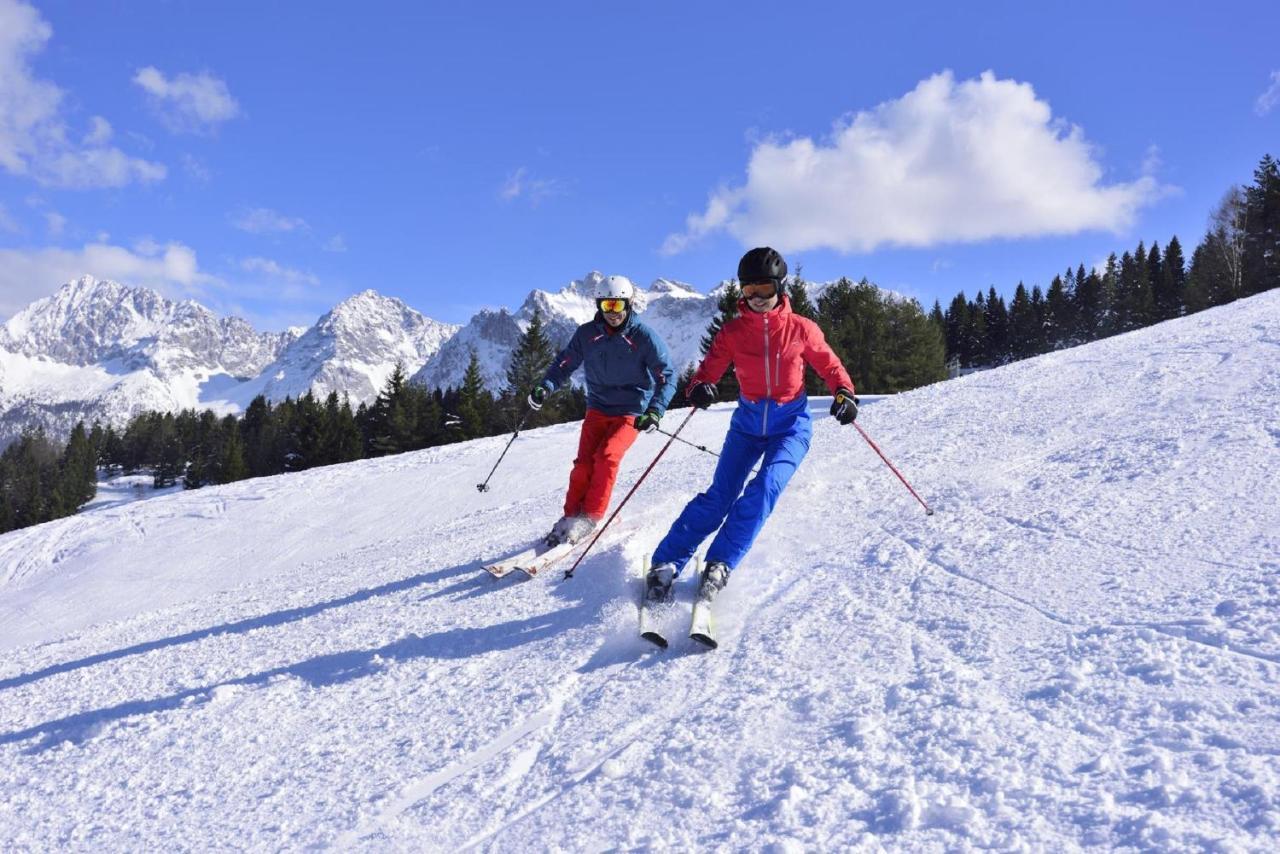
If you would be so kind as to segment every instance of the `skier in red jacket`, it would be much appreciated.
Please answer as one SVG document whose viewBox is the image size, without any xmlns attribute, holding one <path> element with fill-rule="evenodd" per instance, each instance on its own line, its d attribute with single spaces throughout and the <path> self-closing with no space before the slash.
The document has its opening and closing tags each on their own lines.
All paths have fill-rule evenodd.
<svg viewBox="0 0 1280 854">
<path fill-rule="evenodd" d="M 830 412 L 843 426 L 856 419 L 857 407 L 853 382 L 814 321 L 794 314 L 781 286 L 788 270 L 782 256 L 769 247 L 751 249 L 740 261 L 738 275 L 743 297 L 739 304 L 739 315 L 724 324 L 691 380 L 687 394 L 694 407 L 705 408 L 716 400 L 716 384 L 732 362 L 742 392 L 710 487 L 688 503 L 654 553 L 646 581 L 648 599 L 663 602 L 671 597 L 671 584 L 705 538 L 719 529 L 708 550 L 698 596 L 708 603 L 725 584 L 731 571 L 744 557 L 808 449 L 812 429 L 804 383 L 805 363 L 814 368 L 835 396 Z M 749 484 L 745 482 L 751 469 L 763 457 L 761 468 Z"/>
</svg>

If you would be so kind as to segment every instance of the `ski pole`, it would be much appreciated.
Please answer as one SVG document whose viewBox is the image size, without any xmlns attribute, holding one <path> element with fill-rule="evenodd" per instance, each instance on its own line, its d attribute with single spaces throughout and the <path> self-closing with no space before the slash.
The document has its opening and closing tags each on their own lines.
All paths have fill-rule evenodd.
<svg viewBox="0 0 1280 854">
<path fill-rule="evenodd" d="M 656 431 L 672 438 L 678 438 L 678 441 L 718 458 L 720 455 L 716 452 L 709 449 L 705 446 L 694 443 L 686 439 L 676 437 L 675 434 L 670 433 L 658 427 Z"/>
<path fill-rule="evenodd" d="M 574 571 L 589 552 L 599 538 L 616 517 L 621 509 L 633 495 L 689 421 L 697 411 L 697 408 L 691 408 L 689 415 L 681 422 L 679 426 L 664 445 L 618 506 L 599 529 L 571 567 L 566 571 L 562 580 L 567 580 L 573 577 Z"/>
<path fill-rule="evenodd" d="M 899 471 L 888 459 L 876 444 L 858 424 L 855 420 L 853 424 L 858 431 L 871 447 L 880 457 L 925 509 L 927 515 L 933 515 L 934 511 L 919 495 L 911 486 Z"/>
<path fill-rule="evenodd" d="M 494 473 L 522 428 L 524 423 L 528 416 L 527 411 L 517 425 L 512 435 L 500 456 L 484 482 L 476 485 L 478 490 L 483 493 L 489 490 L 488 483 Z"/>
</svg>

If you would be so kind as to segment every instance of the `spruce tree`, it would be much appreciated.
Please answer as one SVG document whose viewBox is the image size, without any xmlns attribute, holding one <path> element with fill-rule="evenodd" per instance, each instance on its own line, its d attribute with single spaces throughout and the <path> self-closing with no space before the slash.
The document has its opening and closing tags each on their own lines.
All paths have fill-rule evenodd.
<svg viewBox="0 0 1280 854">
<path fill-rule="evenodd" d="M 1156 295 L 1156 312 L 1158 319 L 1162 320 L 1180 316 L 1183 312 L 1185 304 L 1186 276 L 1185 262 L 1179 239 L 1174 235 L 1167 245 L 1162 266 L 1160 286 Z"/>
<path fill-rule="evenodd" d="M 1263 157 L 1254 173 L 1254 184 L 1245 190 L 1244 197 L 1245 219 L 1243 243 L 1241 284 L 1243 294 L 1255 294 L 1280 286 L 1280 165 L 1268 154 Z"/>
<path fill-rule="evenodd" d="M 507 385 L 503 393 L 503 407 L 507 412 L 512 429 L 522 419 L 526 427 L 534 427 L 556 422 L 561 395 L 549 396 L 541 411 L 535 412 L 528 411 L 526 397 L 543 379 L 555 356 L 555 352 L 546 332 L 540 309 L 535 308 L 534 313 L 511 355 L 506 374 Z"/>
<path fill-rule="evenodd" d="M 469 439 L 485 435 L 489 405 L 488 395 L 485 388 L 478 356 L 473 349 L 461 388 L 456 412 L 460 420 L 459 431 L 462 438 Z"/>
<path fill-rule="evenodd" d="M 1037 321 L 1030 297 L 1023 283 L 1019 281 L 1014 298 L 1009 307 L 1009 339 L 1012 358 L 1018 360 L 1027 358 L 1035 354 L 1037 335 Z"/>
<path fill-rule="evenodd" d="M 1002 297 L 997 294 L 995 288 L 991 285 L 985 302 L 984 313 L 986 333 L 986 345 L 985 350 L 989 361 L 993 364 L 1002 364 L 1011 358 L 1009 319 L 1008 310 Z"/>
<path fill-rule="evenodd" d="M 1069 346 L 1074 332 L 1075 322 L 1073 317 L 1071 293 L 1075 288 L 1070 288 L 1061 276 L 1055 276 L 1046 295 L 1045 339 L 1047 348 L 1052 350 Z M 1067 274 L 1068 281 L 1074 280 L 1074 272 L 1068 269 Z"/>
</svg>

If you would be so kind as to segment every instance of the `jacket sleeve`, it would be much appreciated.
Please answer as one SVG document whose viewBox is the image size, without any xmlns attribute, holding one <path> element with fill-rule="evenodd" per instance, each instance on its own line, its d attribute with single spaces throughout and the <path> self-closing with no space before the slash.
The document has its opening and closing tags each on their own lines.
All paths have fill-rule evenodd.
<svg viewBox="0 0 1280 854">
<path fill-rule="evenodd" d="M 819 375 L 824 381 L 833 395 L 842 387 L 854 392 L 856 390 L 853 382 L 839 358 L 827 343 L 821 328 L 811 321 L 806 324 L 805 347 L 803 358 Z"/>
<path fill-rule="evenodd" d="M 583 327 L 578 327 L 567 346 L 557 355 L 545 374 L 542 385 L 547 386 L 553 391 L 564 385 L 583 361 L 585 348 L 584 343 Z"/>
<path fill-rule="evenodd" d="M 713 340 L 710 348 L 690 380 L 689 388 L 702 383 L 718 383 L 733 360 L 733 356 L 727 325 L 719 330 Z"/>
<path fill-rule="evenodd" d="M 660 415 L 666 411 L 675 392 L 675 371 L 669 351 L 663 339 L 652 331 L 648 337 L 650 346 L 646 355 L 646 368 L 655 381 L 655 390 L 649 404 L 650 408 L 657 410 Z"/>
</svg>

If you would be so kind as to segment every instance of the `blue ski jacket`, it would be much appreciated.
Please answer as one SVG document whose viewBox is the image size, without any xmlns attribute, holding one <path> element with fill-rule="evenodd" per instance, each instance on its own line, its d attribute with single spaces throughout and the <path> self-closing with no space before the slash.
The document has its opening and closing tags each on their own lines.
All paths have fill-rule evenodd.
<svg viewBox="0 0 1280 854">
<path fill-rule="evenodd" d="M 632 310 L 622 325 L 615 329 L 610 327 L 598 311 L 594 319 L 578 328 L 565 348 L 556 358 L 543 379 L 543 385 L 552 391 L 564 385 L 580 365 L 584 367 L 589 407 L 611 415 L 639 415 L 650 409 L 664 413 L 675 391 L 675 373 L 669 352 L 662 338 L 638 319 Z"/>
</svg>

